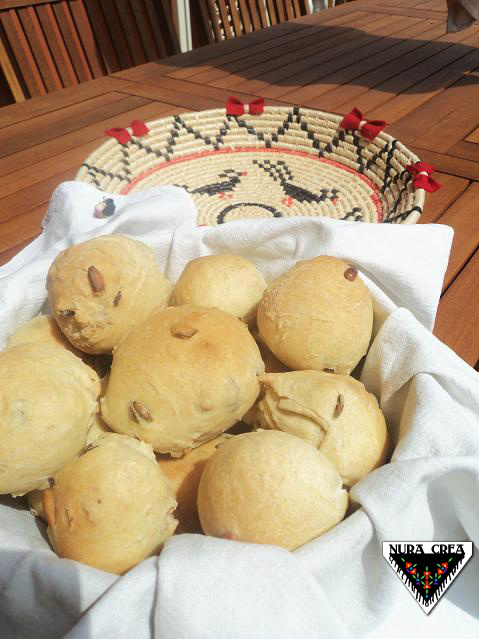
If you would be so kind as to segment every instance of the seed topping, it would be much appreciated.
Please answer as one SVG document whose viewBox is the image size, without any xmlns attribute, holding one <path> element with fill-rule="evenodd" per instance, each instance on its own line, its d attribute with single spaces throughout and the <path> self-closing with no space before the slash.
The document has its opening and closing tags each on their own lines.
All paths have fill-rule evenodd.
<svg viewBox="0 0 479 639">
<path fill-rule="evenodd" d="M 349 266 L 344 273 L 344 277 L 349 281 L 353 281 L 357 278 L 358 272 L 356 268 L 352 266 Z"/>
<path fill-rule="evenodd" d="M 197 329 L 189 326 L 184 326 L 178 325 L 171 327 L 171 334 L 175 337 L 186 339 L 190 338 L 197 333 Z"/>
<path fill-rule="evenodd" d="M 88 276 L 90 284 L 94 294 L 99 294 L 103 292 L 105 288 L 104 280 L 103 276 L 99 270 L 95 266 L 91 265 L 88 269 Z"/>
<path fill-rule="evenodd" d="M 344 406 L 344 400 L 343 396 L 339 393 L 337 400 L 334 412 L 334 418 L 336 418 L 340 416 L 343 410 Z"/>
<path fill-rule="evenodd" d="M 130 407 L 131 411 L 135 416 L 138 423 L 138 416 L 145 421 L 150 422 L 152 421 L 152 417 L 147 408 L 137 401 L 130 402 Z M 131 412 L 130 414 L 131 417 Z"/>
<path fill-rule="evenodd" d="M 133 408 L 133 406 L 131 402 L 128 407 L 128 411 L 130 419 L 136 423 L 139 423 L 139 420 Z"/>
</svg>

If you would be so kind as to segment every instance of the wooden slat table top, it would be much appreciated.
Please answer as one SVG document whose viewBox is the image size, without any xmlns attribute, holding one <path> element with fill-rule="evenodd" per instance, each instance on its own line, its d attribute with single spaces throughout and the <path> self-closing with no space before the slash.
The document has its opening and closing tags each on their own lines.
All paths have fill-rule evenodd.
<svg viewBox="0 0 479 639">
<path fill-rule="evenodd" d="M 193 51 L 152 62 L 21 103 L 0 109 L 0 265 L 9 260 L 40 232 L 40 225 L 52 190 L 63 180 L 72 179 L 85 157 L 105 140 L 104 130 L 113 126 L 128 126 L 132 119 L 146 120 L 182 112 L 223 106 L 231 92 L 246 101 L 263 96 L 268 104 L 297 104 L 344 114 L 357 105 L 368 117 L 388 120 L 388 130 L 438 169 L 437 178 L 444 186 L 436 194 L 428 195 L 421 223 L 443 223 L 454 227 L 455 236 L 434 332 L 471 365 L 479 367 L 479 305 L 476 300 L 479 283 L 479 33 L 479 24 L 459 33 L 446 34 L 446 3 L 442 0 L 360 0 Z"/>
</svg>

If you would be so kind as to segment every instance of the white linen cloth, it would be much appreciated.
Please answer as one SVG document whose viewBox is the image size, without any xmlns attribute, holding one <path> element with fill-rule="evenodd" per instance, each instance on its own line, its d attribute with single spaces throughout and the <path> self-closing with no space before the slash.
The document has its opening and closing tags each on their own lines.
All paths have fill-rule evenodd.
<svg viewBox="0 0 479 639">
<path fill-rule="evenodd" d="M 122 578 L 55 556 L 46 541 L 44 528 L 17 501 L 5 496 L 0 501 L 0 638 L 5 639 L 207 639 L 339 639 L 350 637 L 389 637 L 433 631 L 436 636 L 467 639 L 478 636 L 479 563 L 474 556 L 427 618 L 382 556 L 382 540 L 471 540 L 479 546 L 479 375 L 431 334 L 452 238 L 452 229 L 438 225 L 371 225 L 312 218 L 236 221 L 220 227 L 196 227 L 194 205 L 185 192 L 172 186 L 124 197 L 114 195 L 118 210 L 112 218 L 95 220 L 91 213 L 104 194 L 82 183 L 64 183 L 54 193 L 42 236 L 0 270 L 0 348 L 18 325 L 38 313 L 46 300 L 45 277 L 53 257 L 65 247 L 103 233 L 122 232 L 153 246 L 166 275 L 174 282 L 189 259 L 210 253 L 233 252 L 251 258 L 269 281 L 299 260 L 322 254 L 336 255 L 357 266 L 372 292 L 375 305 L 374 338 L 360 378 L 380 400 L 396 448 L 391 461 L 354 486 L 350 494 L 360 507 L 333 530 L 292 553 L 276 547 L 242 543 L 194 535 L 178 535 L 169 540 L 159 557 L 149 558 Z"/>
</svg>

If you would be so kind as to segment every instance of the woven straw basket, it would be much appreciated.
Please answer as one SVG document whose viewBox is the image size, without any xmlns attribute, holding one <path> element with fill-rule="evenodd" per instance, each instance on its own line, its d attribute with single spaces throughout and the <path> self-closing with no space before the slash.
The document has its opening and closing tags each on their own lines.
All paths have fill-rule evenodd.
<svg viewBox="0 0 479 639">
<path fill-rule="evenodd" d="M 421 215 L 424 201 L 424 190 L 415 188 L 405 166 L 417 162 L 418 158 L 396 139 L 382 132 L 371 143 L 356 132 L 340 129 L 341 116 L 295 107 L 266 107 L 261 115 L 227 115 L 224 109 L 195 112 L 151 121 L 140 135 L 129 134 L 126 143 L 111 138 L 89 156 L 75 178 L 90 183 L 107 192 L 124 194 L 161 185 L 175 185 L 183 187 L 190 193 L 198 209 L 198 224 L 215 225 L 242 218 L 306 216 L 326 216 L 331 218 L 376 223 L 415 223 Z"/>
</svg>

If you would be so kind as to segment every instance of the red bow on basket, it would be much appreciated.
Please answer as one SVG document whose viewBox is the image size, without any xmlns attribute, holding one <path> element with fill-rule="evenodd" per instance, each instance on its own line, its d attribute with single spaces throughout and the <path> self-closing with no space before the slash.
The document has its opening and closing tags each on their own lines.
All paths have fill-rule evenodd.
<svg viewBox="0 0 479 639">
<path fill-rule="evenodd" d="M 340 127 L 344 129 L 353 130 L 358 130 L 361 134 L 361 136 L 371 141 L 382 131 L 384 130 L 387 124 L 384 120 L 368 120 L 364 118 L 362 113 L 358 108 L 354 108 L 351 112 L 345 116 L 341 122 Z"/>
<path fill-rule="evenodd" d="M 264 98 L 259 98 L 246 105 L 240 100 L 234 96 L 230 96 L 227 101 L 226 107 L 226 111 L 227 115 L 239 116 L 245 113 L 249 113 L 251 115 L 261 115 L 264 110 Z"/>
<path fill-rule="evenodd" d="M 434 192 L 443 186 L 430 176 L 435 171 L 435 167 L 425 162 L 418 161 L 412 165 L 408 165 L 404 168 L 409 172 L 412 177 L 412 182 L 416 188 L 423 189 L 428 192 Z"/>
<path fill-rule="evenodd" d="M 117 127 L 111 128 L 105 131 L 106 135 L 113 137 L 122 144 L 127 144 L 131 139 L 132 135 L 136 137 L 141 137 L 147 134 L 149 130 L 145 123 L 137 120 L 131 121 L 130 128 L 132 132 L 130 135 L 129 130 L 125 128 L 121 128 Z"/>
</svg>

